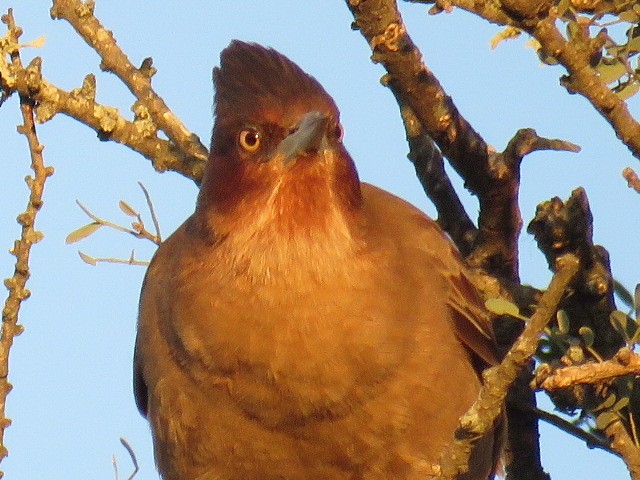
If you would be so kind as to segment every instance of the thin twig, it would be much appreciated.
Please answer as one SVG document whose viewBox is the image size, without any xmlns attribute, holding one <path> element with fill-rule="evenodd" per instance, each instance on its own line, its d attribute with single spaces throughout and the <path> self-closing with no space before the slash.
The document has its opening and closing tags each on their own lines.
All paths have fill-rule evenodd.
<svg viewBox="0 0 640 480">
<path fill-rule="evenodd" d="M 160 243 L 159 237 L 146 230 L 143 222 L 139 214 L 135 214 L 138 220 L 137 224 L 134 225 L 135 229 L 122 226 L 96 216 L 77 200 L 76 201 L 77 205 L 81 208 L 84 213 L 96 223 L 109 228 L 129 234 L 137 238 L 146 239 L 157 245 Z"/>
<path fill-rule="evenodd" d="M 114 469 L 114 474 L 115 480 L 119 480 L 119 474 L 118 470 L 117 461 L 115 454 L 113 454 L 112 457 L 112 465 Z"/>
<path fill-rule="evenodd" d="M 41 240 L 43 235 L 34 228 L 36 216 L 43 204 L 42 197 L 46 179 L 53 174 L 53 168 L 45 166 L 42 152 L 44 147 L 40 143 L 36 133 L 32 100 L 20 94 L 20 108 L 24 124 L 18 127 L 18 132 L 26 136 L 28 143 L 31 160 L 31 167 L 35 176 L 28 176 L 26 180 L 30 193 L 26 210 L 18 216 L 17 220 L 21 227 L 21 235 L 10 251 L 16 258 L 14 274 L 4 282 L 9 292 L 2 311 L 2 331 L 0 335 L 0 462 L 9 454 L 4 442 L 4 432 L 11 422 L 6 416 L 6 398 L 12 387 L 8 380 L 9 368 L 9 357 L 14 338 L 23 331 L 22 325 L 17 324 L 21 303 L 31 295 L 25 286 L 30 275 L 29 262 L 32 245 Z M 2 21 L 7 25 L 9 32 L 16 44 L 22 30 L 16 26 L 12 11 L 10 8 L 8 13 L 2 16 Z M 11 53 L 12 64 L 18 68 L 22 67 L 18 48 Z"/>
<path fill-rule="evenodd" d="M 155 211 L 153 204 L 151 200 L 150 195 L 145 186 L 141 182 L 137 182 L 143 191 L 150 213 L 155 230 L 156 234 L 155 234 L 157 241 L 158 246 L 162 241 L 162 239 L 158 220 Z"/>
<path fill-rule="evenodd" d="M 123 446 L 127 451 L 134 467 L 133 471 L 130 475 L 127 480 L 132 480 L 136 475 L 139 471 L 139 466 L 136 455 L 133 449 L 126 439 L 120 436 L 120 441 Z"/>
<path fill-rule="evenodd" d="M 151 263 L 148 261 L 144 261 L 135 259 L 134 252 L 133 250 L 129 259 L 124 259 L 108 257 L 92 257 L 78 250 L 79 257 L 86 263 L 95 266 L 99 263 L 104 263 L 119 264 L 139 266 L 147 266 Z"/>
<path fill-rule="evenodd" d="M 545 411 L 538 408 L 534 408 L 533 411 L 540 419 L 581 440 L 584 441 L 588 448 L 596 448 L 601 449 L 619 457 L 619 453 L 615 451 L 611 448 L 610 443 L 607 439 L 590 432 L 586 431 L 578 426 L 558 416 Z"/>
</svg>

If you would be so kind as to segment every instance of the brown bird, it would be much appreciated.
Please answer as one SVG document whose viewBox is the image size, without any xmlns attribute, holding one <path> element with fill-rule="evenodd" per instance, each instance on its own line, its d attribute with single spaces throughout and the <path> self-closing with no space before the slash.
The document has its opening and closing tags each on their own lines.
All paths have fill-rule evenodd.
<svg viewBox="0 0 640 480">
<path fill-rule="evenodd" d="M 489 318 L 456 250 L 434 221 L 409 204 L 387 192 L 360 181 L 353 162 L 343 144 L 338 108 L 319 83 L 279 52 L 254 44 L 233 41 L 222 53 L 220 67 L 214 69 L 215 117 L 210 154 L 194 213 L 159 248 L 150 265 L 142 288 L 134 370 L 137 407 L 150 421 L 157 465 L 164 480 L 339 479 L 424 479 L 437 474 L 442 451 L 452 441 L 459 418 L 475 400 L 481 385 L 479 370 L 497 360 Z M 495 468 L 498 445 L 493 431 L 478 443 L 466 479 L 485 480 Z"/>
</svg>

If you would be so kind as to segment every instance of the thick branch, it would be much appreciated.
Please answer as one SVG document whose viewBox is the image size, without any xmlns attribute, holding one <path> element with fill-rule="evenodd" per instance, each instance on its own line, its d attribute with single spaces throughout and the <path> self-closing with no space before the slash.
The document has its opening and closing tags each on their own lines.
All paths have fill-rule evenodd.
<svg viewBox="0 0 640 480">
<path fill-rule="evenodd" d="M 204 162 L 198 157 L 190 156 L 170 142 L 158 137 L 155 125 L 139 109 L 137 117 L 133 122 L 124 119 L 115 108 L 100 104 L 95 101 L 95 79 L 92 74 L 86 77 L 82 87 L 69 92 L 55 86 L 42 77 L 40 58 L 35 58 L 27 68 L 12 66 L 8 74 L 2 77 L 3 89 L 10 91 L 16 91 L 22 95 L 30 97 L 37 103 L 36 112 L 38 122 L 42 123 L 50 119 L 57 113 L 65 114 L 92 128 L 102 140 L 112 140 L 127 146 L 152 161 L 154 168 L 159 171 L 173 170 L 199 183 L 202 176 Z"/>
<path fill-rule="evenodd" d="M 578 188 L 572 192 L 570 199 L 566 203 L 557 197 L 538 205 L 535 217 L 528 226 L 528 232 L 534 235 L 540 249 L 546 256 L 549 266 L 553 269 L 557 258 L 567 253 L 574 253 L 581 260 L 581 271 L 573 295 L 569 297 L 562 307 L 574 321 L 571 325 L 571 334 L 579 338 L 578 328 L 586 325 L 595 332 L 594 349 L 605 358 L 611 358 L 624 344 L 622 337 L 610 326 L 609 315 L 615 308 L 613 293 L 613 283 L 607 251 L 603 247 L 593 245 L 593 220 L 584 188 Z"/>
<path fill-rule="evenodd" d="M 134 67 L 125 54 L 118 46 L 112 32 L 104 28 L 93 14 L 94 0 L 83 2 L 79 0 L 54 0 L 51 10 L 52 18 L 67 20 L 81 37 L 99 54 L 102 60 L 101 68 L 118 76 L 138 100 L 144 104 L 154 122 L 180 150 L 189 156 L 205 161 L 208 155 L 206 147 L 202 145 L 197 136 L 189 131 L 156 93 L 151 86 L 151 77 L 155 71 L 152 67 L 150 59 L 144 63 L 140 69 Z"/>
<path fill-rule="evenodd" d="M 394 0 L 371 0 L 363 1 L 351 0 L 347 2 L 355 20 L 354 25 L 368 41 L 373 53 L 373 60 L 382 64 L 388 72 L 387 84 L 402 101 L 411 108 L 427 132 L 433 139 L 444 154 L 467 182 L 470 190 L 478 195 L 489 187 L 486 176 L 478 175 L 478 171 L 486 171 L 488 153 L 487 145 L 482 138 L 461 115 L 434 75 L 422 61 L 421 54 L 408 34 Z"/>
<path fill-rule="evenodd" d="M 521 226 L 518 198 L 520 164 L 523 156 L 532 151 L 542 149 L 574 149 L 573 145 L 561 141 L 541 139 L 532 129 L 519 131 L 502 154 L 492 153 L 482 138 L 461 115 L 434 75 L 423 62 L 419 51 L 408 34 L 394 0 L 350 0 L 348 5 L 355 18 L 354 25 L 368 41 L 373 53 L 373 60 L 382 64 L 388 72 L 383 83 L 391 89 L 403 111 L 410 110 L 414 123 L 419 124 L 419 130 L 433 139 L 438 147 L 465 181 L 465 186 L 479 198 L 480 210 L 477 236 L 464 212 L 456 203 L 455 196 L 442 180 L 443 169 L 432 160 L 432 172 L 436 177 L 428 186 L 427 192 L 436 205 L 441 218 L 450 229 L 461 251 L 468 252 L 470 238 L 476 238 L 468 262 L 498 277 L 518 281 L 517 241 Z M 453 206 L 447 206 L 443 199 L 454 199 Z M 451 213 L 461 215 L 459 220 L 451 219 Z M 418 136 L 407 135 L 411 139 L 417 140 Z M 422 147 L 428 146 L 428 142 L 422 142 Z"/>
<path fill-rule="evenodd" d="M 640 480 L 640 448 L 634 442 L 629 435 L 622 421 L 618 420 L 613 422 L 605 428 L 605 433 L 611 440 L 611 448 L 623 458 L 631 476 L 632 480 Z"/>
<path fill-rule="evenodd" d="M 630 113 L 624 100 L 614 93 L 603 81 L 598 75 L 597 71 L 590 66 L 591 56 L 596 52 L 589 39 L 580 40 L 576 37 L 571 41 L 566 40 L 555 25 L 555 18 L 550 16 L 536 22 L 533 26 L 524 28 L 539 41 L 544 51 L 559 61 L 566 69 L 569 75 L 563 79 L 563 83 L 571 93 L 578 93 L 587 98 L 594 107 L 610 124 L 614 129 L 618 137 L 630 150 L 635 157 L 640 158 L 640 125 Z"/>
<path fill-rule="evenodd" d="M 406 2 L 411 3 L 433 4 L 434 5 L 428 13 L 435 14 L 445 11 L 450 10 L 453 5 L 480 16 L 490 22 L 499 25 L 509 25 L 515 23 L 501 9 L 501 4 L 494 0 L 487 0 L 483 1 L 475 0 L 405 0 Z"/>
<path fill-rule="evenodd" d="M 397 98 L 405 128 L 406 136 L 409 147 L 408 157 L 414 165 L 417 176 L 425 192 L 434 204 L 438 212 L 438 223 L 442 229 L 448 233 L 462 254 L 466 256 L 471 253 L 477 234 L 477 229 L 467 214 L 444 168 L 444 161 L 441 153 L 429 135 L 425 133 L 422 125 L 409 106 L 403 105 L 401 99 Z"/>
</svg>

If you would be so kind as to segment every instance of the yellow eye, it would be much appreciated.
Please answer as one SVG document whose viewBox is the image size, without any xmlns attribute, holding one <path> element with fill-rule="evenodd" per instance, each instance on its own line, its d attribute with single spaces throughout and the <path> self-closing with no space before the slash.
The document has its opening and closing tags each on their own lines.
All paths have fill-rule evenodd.
<svg viewBox="0 0 640 480">
<path fill-rule="evenodd" d="M 257 151 L 260 146 L 262 137 L 261 133 L 257 129 L 253 128 L 246 128 L 241 131 L 238 138 L 238 142 L 241 148 L 249 153 L 253 153 Z"/>
</svg>

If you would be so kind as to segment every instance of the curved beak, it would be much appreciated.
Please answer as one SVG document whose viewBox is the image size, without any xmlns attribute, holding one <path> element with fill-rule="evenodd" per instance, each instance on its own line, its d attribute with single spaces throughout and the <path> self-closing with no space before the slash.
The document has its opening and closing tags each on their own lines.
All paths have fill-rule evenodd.
<svg viewBox="0 0 640 480">
<path fill-rule="evenodd" d="M 275 155 L 282 157 L 285 164 L 288 163 L 300 154 L 307 152 L 318 152 L 326 147 L 326 140 L 325 136 L 329 119 L 326 115 L 318 111 L 312 111 L 305 114 L 301 119 L 296 130 L 281 141 L 276 150 Z"/>
</svg>

